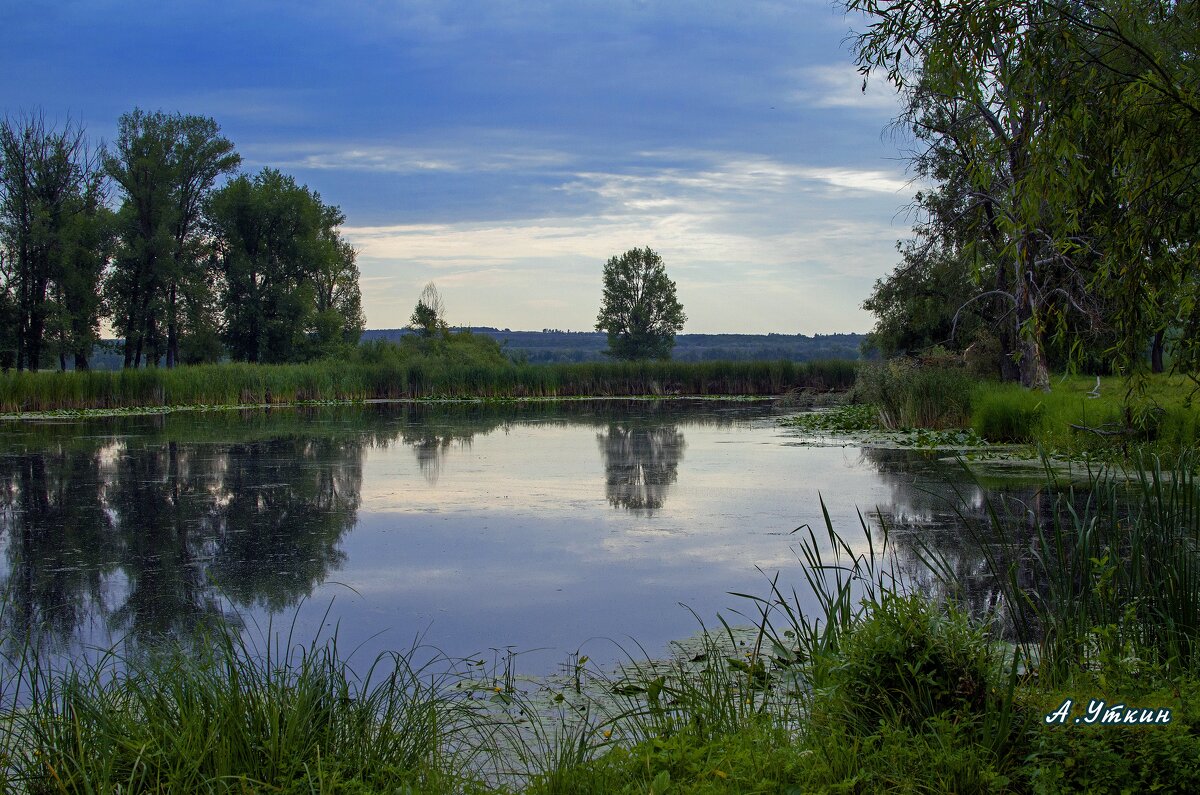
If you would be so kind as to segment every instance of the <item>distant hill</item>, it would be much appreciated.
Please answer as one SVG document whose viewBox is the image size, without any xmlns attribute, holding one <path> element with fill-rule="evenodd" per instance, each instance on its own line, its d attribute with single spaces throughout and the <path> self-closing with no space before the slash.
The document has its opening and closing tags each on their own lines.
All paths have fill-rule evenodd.
<svg viewBox="0 0 1200 795">
<path fill-rule="evenodd" d="M 683 334 L 677 336 L 672 358 L 677 361 L 714 361 L 777 360 L 806 361 L 829 359 L 858 359 L 865 334 L 796 335 L 776 334 Z M 514 354 L 523 354 L 530 363 L 606 361 L 603 351 L 607 346 L 606 334 L 599 332 L 572 332 L 550 329 L 539 331 L 515 331 L 485 327 L 470 327 L 471 332 L 492 337 L 505 346 L 505 350 Z M 119 350 L 120 340 L 103 340 L 93 351 L 89 364 L 93 370 L 116 370 L 122 367 L 123 357 Z M 363 331 L 361 342 L 380 339 L 396 341 L 413 332 L 407 329 L 377 329 Z"/>
<path fill-rule="evenodd" d="M 672 358 L 677 361 L 781 360 L 806 361 L 825 359 L 859 359 L 863 334 L 796 335 L 776 334 L 759 335 L 747 334 L 682 334 L 677 336 Z M 602 353 L 607 346 L 606 334 L 599 332 L 572 332 L 550 329 L 539 331 L 516 331 L 486 327 L 470 327 L 471 332 L 492 337 L 505 346 L 506 351 L 523 355 L 532 363 L 601 361 L 608 360 Z M 413 332 L 406 329 L 378 329 L 363 331 L 362 341 L 381 339 L 396 341 Z"/>
</svg>

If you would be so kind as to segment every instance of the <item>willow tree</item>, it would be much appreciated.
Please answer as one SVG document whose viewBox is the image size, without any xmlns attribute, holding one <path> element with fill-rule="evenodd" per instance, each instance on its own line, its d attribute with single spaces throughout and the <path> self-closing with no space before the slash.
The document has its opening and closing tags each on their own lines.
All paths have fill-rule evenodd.
<svg viewBox="0 0 1200 795">
<path fill-rule="evenodd" d="M 1186 372 L 1200 371 L 1200 215 L 1200 61 L 1200 12 L 1195 4 L 1161 0 L 1138 0 L 1131 2 L 1076 2 L 1057 6 L 1068 24 L 1066 36 L 1078 62 L 1077 74 L 1086 85 L 1073 114 L 1063 119 L 1055 137 L 1067 157 L 1092 167 L 1073 181 L 1079 203 L 1093 208 L 1076 233 L 1093 244 L 1098 263 L 1095 285 L 1112 309 L 1112 323 L 1117 332 L 1116 356 L 1134 373 L 1141 368 L 1148 339 L 1152 340 L 1152 367 L 1161 371 L 1164 342 L 1171 331 L 1177 367 Z"/>
<path fill-rule="evenodd" d="M 1163 2 L 1036 2 L 1032 0 L 984 0 L 968 3 L 943 3 L 938 0 L 847 0 L 847 9 L 867 15 L 868 27 L 857 39 L 857 61 L 864 75 L 883 73 L 908 99 L 907 120 L 913 121 L 930 101 L 957 111 L 944 118 L 973 118 L 984 127 L 953 124 L 931 129 L 926 143 L 957 152 L 972 198 L 989 216 L 987 234 L 978 235 L 1003 263 L 995 284 L 981 285 L 978 296 L 1002 299 L 1020 333 L 1016 352 L 1023 384 L 1046 386 L 1045 339 L 1050 331 L 1070 328 L 1064 314 L 1076 311 L 1109 327 L 1110 353 L 1127 373 L 1140 368 L 1149 339 L 1172 325 L 1200 324 L 1195 302 L 1197 247 L 1194 194 L 1197 174 L 1197 26 L 1194 5 Z"/>
<path fill-rule="evenodd" d="M 847 9 L 866 14 L 871 24 L 857 39 L 858 63 L 865 75 L 880 70 L 907 98 L 906 120 L 918 128 L 918 137 L 929 147 L 918 158 L 940 149 L 954 152 L 975 216 L 986 219 L 976 239 L 993 251 L 1000 262 L 997 280 L 978 296 L 998 297 L 1007 303 L 1016 338 L 1014 355 L 1023 385 L 1047 389 L 1049 381 L 1045 344 L 1053 295 L 1075 300 L 1056 275 L 1067 263 L 1058 245 L 1064 208 L 1047 199 L 1064 190 L 1053 182 L 1055 156 L 1044 145 L 1055 114 L 1072 102 L 1067 60 L 1051 12 L 1042 3 L 996 2 L 945 4 L 937 0 L 847 0 Z"/>
</svg>

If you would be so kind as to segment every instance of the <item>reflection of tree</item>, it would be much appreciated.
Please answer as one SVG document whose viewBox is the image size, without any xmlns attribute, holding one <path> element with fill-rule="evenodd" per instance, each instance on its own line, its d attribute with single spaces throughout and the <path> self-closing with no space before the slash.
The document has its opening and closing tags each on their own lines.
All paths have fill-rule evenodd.
<svg viewBox="0 0 1200 795">
<path fill-rule="evenodd" d="M 679 463 L 686 445 L 682 432 L 672 425 L 621 424 L 612 422 L 605 433 L 596 434 L 606 468 L 606 497 L 611 505 L 633 510 L 651 512 L 662 507 L 668 488 L 677 480 Z"/>
<path fill-rule="evenodd" d="M 45 453 L 7 456 L 0 460 L 0 536 L 5 542 L 10 571 L 0 590 L 8 600 L 1 613 L 7 638 L 19 644 L 30 630 L 46 631 L 59 640 L 69 638 L 94 610 L 102 609 L 104 576 L 115 553 L 109 518 L 103 509 L 96 483 L 100 456 L 96 449 L 81 451 L 60 449 Z M 77 488 L 78 481 L 90 482 L 91 487 Z"/>
<path fill-rule="evenodd" d="M 412 447 L 422 474 L 429 484 L 435 485 L 443 469 L 445 453 L 455 442 L 461 447 L 469 447 L 477 429 L 447 427 L 432 427 L 424 425 L 417 425 L 403 429 L 401 433 L 401 440 Z M 479 432 L 487 433 L 492 428 L 481 428 Z"/>
<path fill-rule="evenodd" d="M 111 618 L 114 625 L 128 627 L 137 638 L 149 638 L 182 633 L 222 615 L 219 599 L 209 585 L 203 569 L 205 542 L 198 525 L 208 509 L 215 473 L 205 468 L 211 459 L 180 451 L 177 443 L 171 441 L 167 445 L 121 452 L 112 477 L 104 486 L 104 496 L 121 543 L 119 561 L 129 588 L 124 602 Z"/>
<path fill-rule="evenodd" d="M 258 604 L 277 611 L 294 604 L 342 562 L 339 539 L 356 522 L 366 437 L 352 432 L 328 436 L 275 438 L 243 444 L 155 442 L 132 447 L 120 442 L 0 456 L 0 532 L 10 569 L 1 584 L 9 602 L 0 613 L 9 637 L 20 643 L 25 628 L 47 631 L 66 642 L 88 620 L 104 619 L 111 630 L 126 631 L 140 639 L 187 634 L 211 620 L 227 616 L 229 602 L 239 608 Z"/>
<path fill-rule="evenodd" d="M 363 446 L 358 441 L 332 438 L 305 439 L 293 438 L 231 447 L 228 453 L 228 469 L 216 505 L 205 523 L 215 542 L 211 572 L 218 585 L 239 605 L 261 604 L 276 612 L 293 604 L 343 563 L 345 555 L 337 547 L 342 535 L 355 525 L 362 477 Z"/>
<path fill-rule="evenodd" d="M 992 615 L 1004 589 L 995 576 L 1015 576 L 1019 588 L 1036 594 L 1042 585 L 1034 580 L 1029 563 L 1038 526 L 1048 528 L 1064 520 L 1072 505 L 1078 509 L 1087 494 L 1052 490 L 1042 483 L 1018 482 L 997 483 L 987 489 L 959 464 L 920 456 L 911 451 L 863 449 L 863 458 L 879 470 L 892 495 L 888 505 L 878 505 L 873 517 L 887 526 L 898 555 L 902 572 L 908 581 L 935 593 L 944 593 L 948 580 L 959 586 L 954 596 L 974 617 Z M 927 564 L 933 559 L 942 572 L 936 576 Z"/>
</svg>

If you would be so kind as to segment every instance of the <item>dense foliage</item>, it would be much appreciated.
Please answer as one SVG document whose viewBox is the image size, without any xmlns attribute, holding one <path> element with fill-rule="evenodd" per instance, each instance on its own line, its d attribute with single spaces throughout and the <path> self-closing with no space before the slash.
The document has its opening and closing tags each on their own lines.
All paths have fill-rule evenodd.
<svg viewBox="0 0 1200 795">
<path fill-rule="evenodd" d="M 602 304 L 597 318 L 596 329 L 608 333 L 608 355 L 618 360 L 669 359 L 676 333 L 682 329 L 687 318 L 676 296 L 675 283 L 667 276 L 662 258 L 647 246 L 643 249 L 634 248 L 617 257 L 610 258 L 604 267 Z"/>
<path fill-rule="evenodd" d="M 301 361 L 334 352 L 341 343 L 356 343 L 363 324 L 353 250 L 341 241 L 336 229 L 345 219 L 337 208 L 324 205 L 316 194 L 275 169 L 265 169 L 253 178 L 239 176 L 211 197 L 209 210 L 212 226 L 219 242 L 215 258 L 223 289 L 224 340 L 232 359 L 253 362 Z"/>
<path fill-rule="evenodd" d="M 0 366 L 36 369 L 42 360 L 56 355 L 64 368 L 68 354 L 83 368 L 97 339 L 100 303 L 96 285 L 112 248 L 114 224 L 111 212 L 106 208 L 103 178 L 99 157 L 87 147 L 82 128 L 69 122 L 59 131 L 48 126 L 40 114 L 0 121 L 0 350 Z"/>
<path fill-rule="evenodd" d="M 865 14 L 867 26 L 857 39 L 858 63 L 864 75 L 882 75 L 902 92 L 906 107 L 898 123 L 914 134 L 913 169 L 933 186 L 916 197 L 922 217 L 895 273 L 878 283 L 866 306 L 877 314 L 876 342 L 885 353 L 914 351 L 936 343 L 960 349 L 979 339 L 999 346 L 1002 370 L 1028 386 L 1046 387 L 1051 354 L 1098 369 L 1115 368 L 1127 374 L 1164 367 L 1164 348 L 1172 348 L 1176 365 L 1194 372 L 1197 357 L 1199 244 L 1196 186 L 1200 170 L 1200 68 L 1193 56 L 1200 41 L 1200 22 L 1194 4 L 1136 0 L 1131 1 L 1001 0 L 946 5 L 935 0 L 846 0 L 847 9 Z"/>
<path fill-rule="evenodd" d="M 68 122 L 61 130 L 49 127 L 39 114 L 0 121 L 0 366 L 32 371 L 53 364 L 85 371 L 98 342 L 101 317 L 106 317 L 122 340 L 121 361 L 127 369 L 145 365 L 214 362 L 225 356 L 245 361 L 303 361 L 333 354 L 356 344 L 364 323 L 354 252 L 337 231 L 345 216 L 290 177 L 268 167 L 253 177 L 242 175 L 219 187 L 238 167 L 242 159 L 211 117 L 136 110 L 121 116 L 112 149 L 89 150 L 80 126 Z"/>
</svg>

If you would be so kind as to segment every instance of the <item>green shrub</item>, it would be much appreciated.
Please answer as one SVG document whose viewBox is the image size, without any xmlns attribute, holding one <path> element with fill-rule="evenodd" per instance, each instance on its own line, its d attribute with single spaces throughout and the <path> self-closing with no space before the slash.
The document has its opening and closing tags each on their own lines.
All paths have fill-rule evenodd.
<svg viewBox="0 0 1200 795">
<path fill-rule="evenodd" d="M 895 429 L 919 427 L 936 429 L 965 427 L 969 422 L 977 381 L 963 368 L 925 365 L 910 359 L 900 358 L 881 363 L 864 364 L 859 371 L 853 394 L 853 400 L 878 406 L 880 423 L 886 428 Z"/>
<path fill-rule="evenodd" d="M 950 713 L 973 717 L 996 705 L 988 700 L 997 680 L 997 667 L 982 631 L 971 626 L 966 616 L 953 608 L 936 606 L 923 597 L 885 593 L 843 642 L 836 664 L 829 669 L 829 678 L 817 703 L 846 717 L 851 726 L 869 736 L 882 721 L 917 727 L 932 718 Z"/>
</svg>

